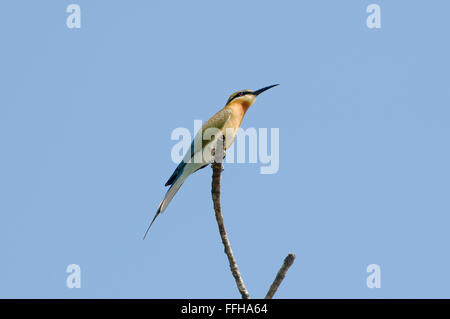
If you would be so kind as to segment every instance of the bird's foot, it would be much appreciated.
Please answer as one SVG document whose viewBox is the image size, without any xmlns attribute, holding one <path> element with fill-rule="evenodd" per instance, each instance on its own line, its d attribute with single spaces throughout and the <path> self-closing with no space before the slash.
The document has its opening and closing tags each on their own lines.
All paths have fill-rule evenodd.
<svg viewBox="0 0 450 319">
<path fill-rule="evenodd" d="M 219 158 L 218 160 L 216 157 L 216 149 L 217 148 L 213 147 L 211 149 L 211 154 L 213 158 L 212 161 L 212 163 L 216 162 L 217 163 L 221 163 L 222 165 L 222 171 L 224 171 L 223 160 L 225 159 L 226 155 L 226 153 L 224 149 L 223 151 L 223 155 L 222 159 Z"/>
</svg>

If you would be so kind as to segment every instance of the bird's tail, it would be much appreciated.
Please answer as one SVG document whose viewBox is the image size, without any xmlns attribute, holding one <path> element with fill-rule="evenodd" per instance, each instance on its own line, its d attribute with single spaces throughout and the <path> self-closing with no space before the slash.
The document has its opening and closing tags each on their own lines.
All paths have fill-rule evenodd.
<svg viewBox="0 0 450 319">
<path fill-rule="evenodd" d="M 187 174 L 187 172 L 184 172 L 184 173 L 178 176 L 177 178 L 170 187 L 165 196 L 159 205 L 156 213 L 145 233 L 143 239 L 145 239 L 147 234 L 149 231 L 153 223 L 159 214 L 164 212 L 168 205 L 170 203 L 174 196 L 180 188 L 185 180 L 190 174 Z"/>
</svg>

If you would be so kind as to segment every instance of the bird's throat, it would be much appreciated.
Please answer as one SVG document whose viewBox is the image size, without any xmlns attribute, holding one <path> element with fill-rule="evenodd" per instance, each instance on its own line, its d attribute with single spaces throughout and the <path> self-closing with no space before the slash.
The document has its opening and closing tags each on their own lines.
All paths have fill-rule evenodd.
<svg viewBox="0 0 450 319">
<path fill-rule="evenodd" d="M 236 102 L 231 104 L 230 107 L 233 111 L 233 113 L 238 114 L 242 114 L 242 116 L 245 114 L 251 105 L 251 103 L 247 101 L 236 101 Z"/>
</svg>

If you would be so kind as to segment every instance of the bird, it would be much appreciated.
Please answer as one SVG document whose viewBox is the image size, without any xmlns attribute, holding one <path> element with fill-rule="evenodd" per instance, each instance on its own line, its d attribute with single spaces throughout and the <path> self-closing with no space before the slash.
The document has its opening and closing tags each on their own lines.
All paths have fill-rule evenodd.
<svg viewBox="0 0 450 319">
<path fill-rule="evenodd" d="M 212 163 L 215 157 L 215 146 L 220 135 L 224 136 L 224 152 L 233 144 L 245 114 L 250 107 L 255 101 L 257 96 L 280 84 L 274 84 L 254 91 L 248 90 L 240 90 L 230 95 L 224 107 L 207 120 L 197 134 L 192 142 L 190 149 L 176 168 L 173 173 L 165 184 L 165 186 L 170 186 L 163 199 L 159 205 L 155 215 L 152 220 L 145 233 L 143 239 L 145 239 L 150 229 L 158 215 L 164 212 L 169 204 L 184 182 L 190 175 Z"/>
</svg>

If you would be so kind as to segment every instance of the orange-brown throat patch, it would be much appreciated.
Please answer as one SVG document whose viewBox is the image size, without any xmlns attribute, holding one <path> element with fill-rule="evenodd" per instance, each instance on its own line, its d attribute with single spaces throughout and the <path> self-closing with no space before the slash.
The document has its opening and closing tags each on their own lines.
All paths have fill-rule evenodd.
<svg viewBox="0 0 450 319">
<path fill-rule="evenodd" d="M 245 100 L 236 100 L 238 101 L 233 101 L 229 106 L 239 112 L 240 110 L 244 115 L 251 105 L 251 104 L 249 101 Z"/>
</svg>

